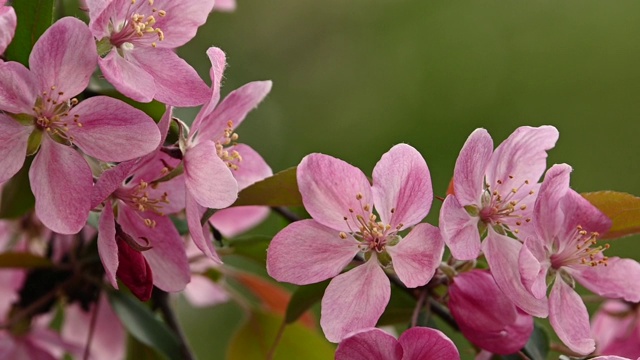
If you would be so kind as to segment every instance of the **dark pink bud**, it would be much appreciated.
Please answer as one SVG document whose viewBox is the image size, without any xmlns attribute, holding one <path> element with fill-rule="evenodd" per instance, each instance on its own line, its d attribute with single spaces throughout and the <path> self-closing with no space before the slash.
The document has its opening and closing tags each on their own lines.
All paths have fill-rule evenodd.
<svg viewBox="0 0 640 360">
<path fill-rule="evenodd" d="M 116 275 L 131 291 L 136 297 L 142 301 L 149 301 L 153 287 L 153 279 L 151 269 L 141 252 L 134 249 L 118 234 L 116 238 L 118 249 L 118 255 L 119 263 Z"/>
</svg>

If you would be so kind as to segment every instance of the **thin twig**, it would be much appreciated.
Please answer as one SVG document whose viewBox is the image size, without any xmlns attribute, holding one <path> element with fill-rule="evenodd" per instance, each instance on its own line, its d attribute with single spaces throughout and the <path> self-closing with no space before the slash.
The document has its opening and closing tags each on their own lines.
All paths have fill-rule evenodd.
<svg viewBox="0 0 640 360">
<path fill-rule="evenodd" d="M 287 208 L 285 207 L 271 207 L 272 210 L 281 216 L 290 223 L 301 220 L 302 218 Z"/>
<path fill-rule="evenodd" d="M 411 323 L 411 327 L 413 327 L 417 326 L 418 318 L 421 311 L 424 305 L 425 300 L 427 295 L 427 291 L 426 289 L 422 289 L 412 315 Z"/>
<path fill-rule="evenodd" d="M 180 344 L 182 359 L 187 360 L 194 360 L 195 357 L 189 347 L 185 336 L 178 322 L 175 314 L 169 303 L 169 296 L 167 292 L 154 288 L 153 295 L 154 303 L 158 308 L 167 324 L 174 332 Z"/>
</svg>

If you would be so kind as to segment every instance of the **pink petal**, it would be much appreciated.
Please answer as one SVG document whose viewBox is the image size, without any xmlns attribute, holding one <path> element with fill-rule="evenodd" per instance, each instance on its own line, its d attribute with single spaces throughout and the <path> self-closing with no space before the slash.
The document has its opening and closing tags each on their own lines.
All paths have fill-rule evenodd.
<svg viewBox="0 0 640 360">
<path fill-rule="evenodd" d="M 93 185 L 93 178 L 89 166 L 82 156 L 75 150 L 69 147 L 56 143 L 47 136 L 43 136 L 41 147 L 34 159 L 29 172 L 31 187 L 36 200 L 35 205 L 36 214 L 45 226 L 57 233 L 66 234 L 74 234 L 80 231 L 85 224 L 90 210 L 90 196 Z"/>
<path fill-rule="evenodd" d="M 444 243 L 441 237 L 439 229 L 429 224 L 422 223 L 415 226 L 406 237 L 399 241 L 398 245 L 386 247 L 387 251 L 391 257 L 393 268 L 400 279 L 407 287 L 412 288 L 424 285 L 432 278 L 442 259 L 444 251 Z"/>
<path fill-rule="evenodd" d="M 299 188 L 305 208 L 314 219 L 320 223 L 333 229 L 350 232 L 349 221 L 353 227 L 360 228 L 355 219 L 357 215 L 369 219 L 369 212 L 363 209 L 366 205 L 373 206 L 371 187 L 368 179 L 359 169 L 339 159 L 323 154 L 311 154 L 303 158 L 297 169 L 297 179 Z M 358 194 L 362 196 L 361 200 L 357 199 Z"/>
<path fill-rule="evenodd" d="M 236 151 L 242 156 L 242 161 L 238 164 L 239 168 L 236 170 L 232 171 L 233 175 L 237 181 L 239 190 L 243 189 L 254 183 L 262 180 L 273 175 L 272 170 L 266 162 L 254 149 L 247 145 L 243 144 L 239 144 L 228 149 L 231 151 Z"/>
<path fill-rule="evenodd" d="M 546 279 L 547 273 L 551 265 L 548 254 L 541 244 L 535 238 L 529 237 L 525 241 L 520 250 L 518 264 L 522 282 L 526 289 L 530 291 L 533 296 L 539 299 L 545 298 L 547 293 L 547 288 Z"/>
<path fill-rule="evenodd" d="M 587 355 L 595 350 L 595 342 L 591 337 L 589 323 L 589 315 L 584 303 L 580 297 L 569 285 L 565 283 L 561 276 L 557 274 L 549 298 L 549 320 L 551 325 L 560 339 L 573 351 L 582 355 Z"/>
<path fill-rule="evenodd" d="M 31 71 L 40 82 L 39 88 L 50 92 L 50 95 L 60 94 L 59 99 L 67 100 L 83 91 L 87 86 L 98 61 L 98 57 L 94 39 L 87 25 L 75 17 L 66 17 L 57 21 L 39 38 L 31 52 L 29 59 L 29 67 Z M 59 97 L 53 96 L 54 100 Z"/>
<path fill-rule="evenodd" d="M 226 67 L 226 55 L 222 50 L 216 47 L 211 47 L 206 51 L 212 65 L 210 70 L 211 86 L 211 97 L 198 113 L 191 127 L 191 133 L 195 134 L 200 127 L 203 121 L 216 107 L 220 99 L 220 89 L 225 67 Z"/>
<path fill-rule="evenodd" d="M 199 205 L 191 195 L 187 193 L 185 201 L 187 221 L 190 235 L 194 243 L 205 255 L 216 263 L 220 264 L 222 263 L 213 246 L 211 234 L 207 227 L 207 224 L 203 225 L 201 223 L 201 219 L 205 211 L 205 209 Z"/>
<path fill-rule="evenodd" d="M 401 230 L 419 223 L 428 213 L 433 199 L 433 194 L 429 169 L 421 154 L 414 148 L 406 144 L 397 144 L 384 154 L 373 170 L 373 183 L 372 190 L 374 198 L 375 207 L 383 223 L 390 224 L 393 229 L 402 223 Z"/>
<path fill-rule="evenodd" d="M 575 229 L 580 226 L 590 233 L 595 232 L 602 234 L 606 233 L 611 227 L 612 221 L 597 208 L 587 200 L 574 190 L 570 189 L 563 198 L 560 206 L 566 216 L 563 225 L 564 235 L 566 239 L 575 236 Z"/>
<path fill-rule="evenodd" d="M 351 238 L 344 239 L 340 238 L 339 233 L 333 229 L 324 226 L 313 220 L 309 219 L 295 222 L 282 229 L 272 240 L 267 253 L 267 270 L 270 276 L 277 280 L 292 283 L 298 285 L 304 285 L 319 282 L 337 275 L 347 266 L 359 251 L 358 242 Z"/>
<path fill-rule="evenodd" d="M 459 202 L 464 206 L 472 204 L 479 204 L 480 199 L 485 183 L 485 173 L 493 151 L 493 142 L 490 136 L 486 130 L 481 128 L 475 130 L 469 137 L 461 150 L 456 162 L 454 173 L 454 193 Z"/>
<path fill-rule="evenodd" d="M 206 102 L 210 97 L 210 90 L 191 65 L 181 58 L 172 49 L 166 49 L 146 47 L 138 47 L 130 54 L 144 71 L 152 76 L 155 83 L 155 99 L 168 105 L 183 107 L 188 107 L 200 105 Z"/>
<path fill-rule="evenodd" d="M 30 126 L 24 126 L 4 114 L 0 113 L 0 182 L 8 181 L 14 175 L 22 168 L 26 156 L 28 139 L 34 128 Z"/>
<path fill-rule="evenodd" d="M 481 241 L 478 226 L 478 217 L 470 216 L 468 212 L 459 203 L 456 196 L 452 195 L 448 195 L 445 199 L 440 212 L 440 221 L 439 221 L 442 237 L 444 241 L 451 251 L 454 258 L 461 260 L 470 260 L 475 259 L 480 255 Z"/>
<path fill-rule="evenodd" d="M 459 360 L 460 356 L 453 342 L 444 334 L 440 331 L 435 329 L 424 327 L 412 327 L 403 333 L 398 340 L 404 351 L 403 359 L 436 359 Z"/>
<path fill-rule="evenodd" d="M 40 92 L 38 81 L 30 71 L 20 63 L 14 62 L 6 62 L 0 61 L 0 109 L 13 114 L 33 114 L 33 107 Z"/>
<path fill-rule="evenodd" d="M 163 290 L 170 292 L 182 291 L 190 279 L 190 271 L 183 241 L 172 222 L 167 216 L 159 216 L 153 213 L 147 212 L 139 214 L 128 206 L 120 206 L 118 216 L 118 220 L 124 231 L 135 239 L 147 238 L 152 249 L 142 252 L 152 270 L 154 285 Z M 155 227 L 151 228 L 144 225 L 141 217 L 150 219 L 156 222 Z"/>
<path fill-rule="evenodd" d="M 342 340 L 336 350 L 335 357 L 336 360 L 403 360 L 403 351 L 402 347 L 394 337 L 382 330 L 375 328 L 364 329 L 351 334 Z"/>
<path fill-rule="evenodd" d="M 548 170 L 542 183 L 538 197 L 535 204 L 534 215 L 536 231 L 542 244 L 548 246 L 552 245 L 554 237 L 559 234 L 563 227 L 564 215 L 562 209 L 559 205 L 562 199 L 569 190 L 569 186 L 571 167 L 565 164 L 555 165 Z"/>
<path fill-rule="evenodd" d="M 217 155 L 217 151 L 215 145 L 212 141 L 204 141 L 187 150 L 183 158 L 185 181 L 186 188 L 193 196 L 196 201 L 203 207 L 218 209 L 228 207 L 237 199 L 238 187 L 237 183 L 228 167 Z"/>
<path fill-rule="evenodd" d="M 256 107 L 266 96 L 270 92 L 272 84 L 271 81 L 256 81 L 247 84 L 233 91 L 209 114 L 204 116 L 198 129 L 197 139 L 217 141 L 222 137 L 224 130 L 228 125 L 228 122 L 232 122 L 233 128 L 237 128 L 242 122 L 250 111 Z"/>
<path fill-rule="evenodd" d="M 225 12 L 231 12 L 235 11 L 237 5 L 236 4 L 236 0 L 217 0 L 215 3 L 214 10 L 213 8 L 214 11 Z"/>
<path fill-rule="evenodd" d="M 143 102 L 150 102 L 153 98 L 156 92 L 156 86 L 153 77 L 142 68 L 130 55 L 126 54 L 127 58 L 124 58 L 118 54 L 117 49 L 113 48 L 104 58 L 100 58 L 98 62 L 103 75 L 120 93 L 136 101 Z"/>
<path fill-rule="evenodd" d="M 384 310 L 390 299 L 390 285 L 389 280 L 376 259 L 372 257 L 369 261 L 343 274 L 336 276 L 328 285 L 321 302 L 321 316 L 320 323 L 327 339 L 332 342 L 338 342 L 351 332 L 366 328 L 374 327 Z"/>
<path fill-rule="evenodd" d="M 99 229 L 97 242 L 99 255 L 104 268 L 107 278 L 115 289 L 118 289 L 116 274 L 119 262 L 118 257 L 118 248 L 115 237 L 116 236 L 115 221 L 112 205 L 110 200 L 107 200 L 99 220 Z"/>
<path fill-rule="evenodd" d="M 15 12 L 13 8 L 8 6 L 4 7 L 4 3 L 0 9 L 0 29 L 2 29 L 2 32 L 0 32 L 0 54 L 3 54 L 13 38 L 15 31 L 17 23 L 17 18 Z"/>
<path fill-rule="evenodd" d="M 157 22 L 154 27 L 162 29 L 165 35 L 165 39 L 157 42 L 158 48 L 175 48 L 183 45 L 194 37 L 197 31 L 198 27 L 204 24 L 213 8 L 214 4 L 214 0 L 183 0 L 179 1 L 169 0 L 156 0 L 153 4 L 154 8 L 162 9 L 166 11 L 166 16 L 160 17 L 156 17 Z"/>
<path fill-rule="evenodd" d="M 263 206 L 241 206 L 239 207 L 233 207 L 219 210 L 210 218 L 210 222 L 224 237 L 229 238 L 234 237 L 251 229 L 265 220 L 270 212 L 269 207 Z"/>
<path fill-rule="evenodd" d="M 191 305 L 197 307 L 205 307 L 214 306 L 229 301 L 231 298 L 225 289 L 205 276 L 194 274 L 191 278 L 191 282 L 185 287 L 184 294 Z"/>
<path fill-rule="evenodd" d="M 95 208 L 120 187 L 122 186 L 125 179 L 131 175 L 131 171 L 137 164 L 137 160 L 130 160 L 132 161 L 123 162 L 112 168 L 104 172 L 98 179 L 93 189 L 91 200 L 91 209 Z"/>
<path fill-rule="evenodd" d="M 552 126 L 541 126 L 536 128 L 524 126 L 517 129 L 502 143 L 497 147 L 493 155 L 490 163 L 487 169 L 487 182 L 492 185 L 499 179 L 506 183 L 509 176 L 513 176 L 512 182 L 517 185 L 511 187 L 517 187 L 527 180 L 532 183 L 536 183 L 543 173 L 546 168 L 547 149 L 548 150 L 554 147 L 559 135 L 557 129 Z"/>
<path fill-rule="evenodd" d="M 71 124 L 68 134 L 74 137 L 73 142 L 89 155 L 103 161 L 127 161 L 148 154 L 157 148 L 161 138 L 159 130 L 154 121 L 143 112 L 119 100 L 104 96 L 96 96 L 83 101 L 70 111 L 69 117 L 78 116 L 79 125 Z"/>
<path fill-rule="evenodd" d="M 538 317 L 546 317 L 548 314 L 548 307 L 546 298 L 540 299 L 535 298 L 524 286 L 521 281 L 521 277 L 517 261 L 522 245 L 519 241 L 490 231 L 483 243 L 483 250 L 493 276 L 496 282 L 505 295 L 520 308 L 531 315 Z"/>
<path fill-rule="evenodd" d="M 616 257 L 612 257 L 607 259 L 607 266 L 600 265 L 596 266 L 586 266 L 574 267 L 567 269 L 570 273 L 582 285 L 591 291 L 601 296 L 608 298 L 621 298 L 630 302 L 640 302 L 640 270 L 640 263 L 632 259 L 625 259 Z"/>
</svg>

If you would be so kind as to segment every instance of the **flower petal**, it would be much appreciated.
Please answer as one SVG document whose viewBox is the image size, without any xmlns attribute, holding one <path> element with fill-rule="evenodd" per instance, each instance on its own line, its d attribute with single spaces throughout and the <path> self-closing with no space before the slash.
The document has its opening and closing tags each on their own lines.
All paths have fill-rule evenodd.
<svg viewBox="0 0 640 360">
<path fill-rule="evenodd" d="M 455 165 L 453 182 L 454 184 L 454 193 L 461 205 L 479 204 L 485 181 L 485 173 L 493 152 L 493 141 L 486 129 L 478 128 L 468 138 L 460 152 Z"/>
<path fill-rule="evenodd" d="M 640 302 L 640 270 L 640 264 L 636 260 L 613 257 L 607 259 L 607 266 L 600 265 L 596 266 L 584 266 L 568 268 L 567 271 L 578 280 L 579 283 L 591 291 L 601 296 L 608 298 L 621 298 L 630 302 Z"/>
<path fill-rule="evenodd" d="M 120 93 L 136 101 L 145 103 L 152 101 L 156 91 L 156 86 L 153 77 L 142 68 L 129 54 L 125 54 L 126 59 L 119 55 L 116 48 L 113 48 L 104 58 L 100 58 L 98 62 L 103 75 Z"/>
<path fill-rule="evenodd" d="M 29 126 L 23 126 L 11 118 L 1 113 L 0 114 L 0 183 L 7 181 L 21 169 L 24 163 L 27 150 L 28 139 L 34 127 Z"/>
<path fill-rule="evenodd" d="M 551 167 L 547 172 L 540 188 L 539 194 L 535 203 L 534 214 L 534 222 L 537 234 L 538 234 L 537 241 L 540 241 L 542 245 L 552 245 L 553 238 L 562 231 L 564 219 L 564 214 L 560 206 L 561 200 L 569 190 L 571 167 L 565 164 L 559 164 Z"/>
<path fill-rule="evenodd" d="M 551 325 L 560 339 L 573 351 L 582 355 L 587 355 L 595 350 L 595 342 L 590 336 L 589 315 L 585 305 L 580 297 L 569 285 L 565 283 L 561 276 L 557 274 L 549 298 L 549 320 Z"/>
<path fill-rule="evenodd" d="M 460 355 L 453 342 L 444 334 L 440 331 L 435 329 L 424 327 L 412 327 L 403 333 L 398 340 L 404 351 L 403 359 L 437 359 L 460 360 Z"/>
<path fill-rule="evenodd" d="M 365 219 L 369 219 L 369 212 L 363 209 L 367 204 L 370 208 L 373 203 L 371 186 L 368 180 L 361 170 L 339 159 L 327 155 L 315 153 L 306 156 L 297 167 L 297 179 L 299 190 L 302 196 L 304 207 L 315 220 L 324 225 L 337 230 L 351 232 L 348 221 L 351 221 L 354 228 L 359 228 L 360 224 L 355 220 L 355 216 L 361 216 Z M 363 196 L 359 201 L 358 196 Z"/>
<path fill-rule="evenodd" d="M 390 281 L 380 266 L 376 258 L 372 257 L 369 261 L 343 274 L 336 276 L 328 285 L 321 302 L 321 316 L 320 323 L 327 339 L 332 342 L 337 343 L 350 333 L 359 329 L 374 327 L 384 310 L 390 299 Z"/>
<path fill-rule="evenodd" d="M 77 119 L 80 125 L 71 124 L 68 133 L 74 138 L 73 142 L 89 155 L 103 161 L 125 161 L 148 154 L 158 147 L 161 137 L 159 129 L 153 120 L 143 112 L 119 100 L 104 96 L 96 96 L 83 101 L 70 111 L 69 117 L 78 116 Z"/>
<path fill-rule="evenodd" d="M 191 279 L 191 282 L 185 287 L 184 294 L 190 304 L 196 307 L 209 307 L 229 301 L 231 298 L 225 289 L 205 276 L 194 274 Z"/>
<path fill-rule="evenodd" d="M 40 95 L 40 91 L 38 81 L 34 76 L 26 67 L 19 63 L 10 61 L 6 62 L 0 61 L 0 110 L 15 114 L 32 114 L 36 99 Z"/>
<path fill-rule="evenodd" d="M 238 186 L 236 181 L 227 165 L 217 155 L 216 145 L 211 141 L 204 141 L 191 148 L 187 149 L 183 159 L 185 180 L 185 184 L 187 189 L 198 203 L 204 207 L 218 209 L 230 206 L 237 198 L 238 190 Z"/>
<path fill-rule="evenodd" d="M 176 48 L 183 45 L 194 37 L 197 31 L 198 27 L 204 24 L 213 8 L 214 4 L 214 0 L 183 0 L 179 1 L 169 0 L 156 0 L 153 4 L 153 8 L 161 9 L 165 11 L 166 15 L 162 17 L 156 17 L 157 22 L 154 27 L 162 29 L 165 35 L 164 40 L 157 42 L 157 48 Z"/>
<path fill-rule="evenodd" d="M 17 23 L 17 18 L 15 12 L 13 8 L 2 4 L 2 8 L 0 8 L 0 27 L 3 31 L 0 34 L 0 54 L 3 54 L 13 38 L 15 31 Z"/>
<path fill-rule="evenodd" d="M 444 244 L 439 229 L 429 224 L 422 223 L 415 226 L 406 237 L 399 241 L 398 245 L 386 247 L 387 251 L 391 257 L 393 268 L 400 279 L 407 287 L 412 288 L 424 285 L 432 278 L 436 270 L 439 266 L 444 252 Z"/>
<path fill-rule="evenodd" d="M 116 228 L 115 219 L 112 206 L 110 200 L 107 200 L 99 219 L 99 229 L 97 243 L 99 255 L 105 271 L 108 280 L 115 289 L 118 289 L 116 275 L 119 263 L 118 256 L 118 246 L 116 242 Z"/>
<path fill-rule="evenodd" d="M 273 173 L 271 169 L 264 159 L 251 147 L 245 144 L 238 144 L 228 149 L 228 151 L 237 151 L 240 155 L 242 159 L 238 165 L 238 169 L 232 172 L 238 184 L 239 191 L 255 183 L 273 175 Z"/>
<path fill-rule="evenodd" d="M 210 223 L 226 238 L 234 237 L 251 229 L 266 219 L 270 212 L 269 207 L 263 206 L 242 206 L 223 209 L 216 211 L 210 219 Z"/>
<path fill-rule="evenodd" d="M 292 223 L 279 232 L 271 241 L 267 254 L 267 270 L 270 276 L 277 280 L 292 283 L 298 285 L 304 285 L 319 282 L 337 275 L 347 266 L 359 251 L 358 242 L 351 238 L 342 239 L 337 231 L 322 225 L 314 220 L 308 219 Z"/>
<path fill-rule="evenodd" d="M 49 91 L 52 98 L 56 100 L 67 100 L 83 91 L 87 86 L 98 61 L 98 57 L 94 39 L 87 25 L 77 18 L 71 17 L 66 17 L 59 20 L 43 33 L 34 45 L 29 58 L 29 67 L 31 71 L 40 82 L 40 90 Z"/>
<path fill-rule="evenodd" d="M 427 165 L 421 154 L 414 148 L 406 144 L 397 144 L 384 154 L 373 170 L 373 183 L 372 190 L 374 198 L 375 207 L 383 223 L 390 224 L 393 229 L 402 224 L 401 229 L 405 229 L 418 223 L 428 214 L 433 198 L 433 194 L 430 173 Z"/>
<path fill-rule="evenodd" d="M 200 128 L 203 121 L 216 107 L 220 99 L 220 88 L 226 65 L 226 55 L 222 50 L 216 47 L 211 47 L 206 51 L 211 63 L 210 75 L 211 81 L 211 86 L 210 99 L 206 102 L 198 113 L 192 125 L 190 135 L 195 134 Z"/>
<path fill-rule="evenodd" d="M 187 222 L 190 234 L 193 241 L 200 251 L 216 263 L 221 264 L 222 262 L 217 254 L 213 245 L 210 232 L 207 228 L 207 225 L 201 225 L 201 219 L 205 211 L 203 207 L 199 205 L 191 195 L 187 194 L 185 199 Z"/>
<path fill-rule="evenodd" d="M 155 93 L 154 98 L 159 101 L 168 105 L 183 107 L 188 107 L 200 105 L 206 102 L 210 97 L 210 90 L 191 65 L 181 58 L 172 49 L 166 49 L 146 47 L 138 47 L 130 54 L 144 71 L 152 76 L 155 83 Z"/>
<path fill-rule="evenodd" d="M 104 172 L 98 179 L 93 189 L 91 200 L 91 209 L 95 208 L 120 187 L 123 185 L 124 180 L 131 175 L 132 170 L 137 164 L 137 160 L 130 160 L 132 161 L 123 162 L 112 168 Z"/>
<path fill-rule="evenodd" d="M 80 231 L 87 221 L 90 209 L 90 196 L 93 185 L 93 178 L 89 166 L 82 156 L 75 150 L 67 146 L 62 145 L 55 142 L 45 135 L 42 140 L 41 148 L 34 159 L 29 172 L 31 187 L 36 200 L 35 205 L 36 214 L 45 226 L 57 233 L 66 234 L 74 234 Z"/>
<path fill-rule="evenodd" d="M 546 297 L 547 291 L 546 276 L 551 265 L 547 254 L 544 248 L 540 242 L 535 240 L 535 238 L 529 237 L 525 241 L 520 250 L 518 264 L 522 282 L 526 289 L 530 291 L 533 296 L 539 299 Z"/>
<path fill-rule="evenodd" d="M 470 216 L 468 212 L 459 203 L 456 196 L 448 194 L 441 208 L 439 221 L 442 237 L 449 248 L 454 258 L 461 260 L 470 260 L 475 259 L 480 255 L 481 245 L 481 241 L 478 226 L 478 217 Z"/>
<path fill-rule="evenodd" d="M 391 335 L 382 330 L 375 328 L 365 329 L 352 333 L 342 340 L 336 350 L 335 357 L 336 360 L 403 360 L 403 349 L 399 342 Z"/>
<path fill-rule="evenodd" d="M 575 229 L 579 226 L 591 233 L 595 232 L 600 234 L 604 234 L 611 228 L 612 222 L 609 218 L 587 200 L 574 190 L 569 189 L 559 205 L 563 211 L 565 218 L 563 226 L 565 239 L 575 236 Z"/>
</svg>

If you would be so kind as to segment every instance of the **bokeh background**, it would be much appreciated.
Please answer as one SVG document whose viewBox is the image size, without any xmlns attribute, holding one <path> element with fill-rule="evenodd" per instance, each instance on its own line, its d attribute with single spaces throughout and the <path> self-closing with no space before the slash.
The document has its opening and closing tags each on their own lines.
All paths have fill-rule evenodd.
<svg viewBox="0 0 640 360">
<path fill-rule="evenodd" d="M 560 129 L 559 143 L 549 154 L 549 164 L 564 162 L 573 165 L 572 186 L 580 192 L 610 189 L 640 195 L 640 141 L 640 2 L 629 0 L 607 2 L 594 0 L 528 1 L 323 0 L 240 0 L 235 14 L 213 13 L 194 40 L 178 52 L 208 80 L 209 63 L 204 51 L 215 44 L 227 53 L 229 63 L 222 93 L 227 93 L 249 81 L 271 79 L 274 83 L 271 94 L 238 130 L 241 140 L 257 149 L 276 172 L 295 165 L 308 153 L 321 152 L 344 159 L 369 173 L 381 155 L 398 142 L 410 143 L 423 154 L 431 170 L 435 194 L 444 196 L 459 150 L 474 128 L 486 127 L 497 145 L 518 126 L 551 124 Z M 180 311 L 188 336 L 201 359 L 223 359 L 232 330 L 242 322 L 243 316 L 239 306 L 229 304 L 207 310 L 193 310 L 180 301 Z M 639 237 L 616 240 L 608 254 L 622 254 L 640 259 Z M 270 223 L 255 231 L 268 234 L 281 225 L 273 216 Z M 436 202 L 427 221 L 435 224 L 440 203 Z M 177 112 L 185 120 L 190 121 L 198 109 Z"/>
</svg>

